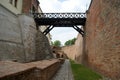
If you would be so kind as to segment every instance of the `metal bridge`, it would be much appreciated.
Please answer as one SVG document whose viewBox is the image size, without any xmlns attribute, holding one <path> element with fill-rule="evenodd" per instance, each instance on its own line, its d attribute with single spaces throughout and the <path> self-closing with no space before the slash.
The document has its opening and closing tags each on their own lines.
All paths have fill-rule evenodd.
<svg viewBox="0 0 120 80">
<path fill-rule="evenodd" d="M 33 13 L 34 17 L 34 19 L 36 23 L 37 26 L 45 25 L 49 25 L 47 29 L 43 32 L 45 35 L 51 31 L 54 27 L 72 27 L 76 30 L 83 36 L 84 35 L 84 31 L 78 27 L 80 25 L 85 26 L 86 18 L 86 14 L 84 13 Z"/>
</svg>

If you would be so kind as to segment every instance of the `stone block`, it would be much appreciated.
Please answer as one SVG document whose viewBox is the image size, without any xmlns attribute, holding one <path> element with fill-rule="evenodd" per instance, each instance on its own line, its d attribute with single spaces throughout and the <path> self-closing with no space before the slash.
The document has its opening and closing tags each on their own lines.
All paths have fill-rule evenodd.
<svg viewBox="0 0 120 80">
<path fill-rule="evenodd" d="M 0 41 L 0 59 L 1 61 L 8 60 L 12 61 L 25 62 L 25 57 L 24 48 L 22 44 L 18 44 L 9 42 L 6 42 L 2 41 L 4 42 Z"/>
</svg>

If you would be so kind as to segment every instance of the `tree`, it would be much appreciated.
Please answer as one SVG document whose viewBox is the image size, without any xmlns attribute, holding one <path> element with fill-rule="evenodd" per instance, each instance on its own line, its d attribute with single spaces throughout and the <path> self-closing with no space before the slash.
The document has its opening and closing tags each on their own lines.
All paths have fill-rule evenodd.
<svg viewBox="0 0 120 80">
<path fill-rule="evenodd" d="M 61 46 L 61 42 L 58 40 L 57 40 L 53 42 L 53 45 L 56 46 L 60 47 Z"/>
<path fill-rule="evenodd" d="M 68 46 L 75 44 L 76 38 L 72 38 L 74 39 L 71 39 L 65 42 L 65 44 L 63 45 Z"/>
<path fill-rule="evenodd" d="M 64 45 L 67 46 L 71 45 L 71 40 L 67 40 L 69 41 L 66 41 Z"/>
<path fill-rule="evenodd" d="M 74 38 L 71 40 L 71 44 L 75 44 L 76 38 Z"/>
</svg>

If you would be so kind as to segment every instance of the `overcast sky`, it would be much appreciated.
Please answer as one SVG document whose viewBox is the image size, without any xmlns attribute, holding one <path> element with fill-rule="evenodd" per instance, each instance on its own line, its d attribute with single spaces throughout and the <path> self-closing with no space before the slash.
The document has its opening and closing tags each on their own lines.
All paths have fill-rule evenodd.
<svg viewBox="0 0 120 80">
<path fill-rule="evenodd" d="M 53 13 L 58 12 L 85 12 L 88 8 L 91 0 L 39 0 L 40 2 L 40 6 L 43 12 L 48 13 L 50 13 L 55 12 Z M 66 41 L 75 37 L 77 37 L 78 33 L 77 31 L 76 31 L 72 28 L 52 28 L 54 29 L 50 32 L 52 36 L 52 41 L 59 40 L 60 40 L 63 45 L 65 43 L 63 42 L 67 42 Z"/>
</svg>

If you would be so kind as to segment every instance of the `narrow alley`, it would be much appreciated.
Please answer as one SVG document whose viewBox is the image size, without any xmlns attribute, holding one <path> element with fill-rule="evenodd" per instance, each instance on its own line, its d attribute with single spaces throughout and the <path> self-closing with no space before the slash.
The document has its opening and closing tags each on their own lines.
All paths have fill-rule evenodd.
<svg viewBox="0 0 120 80">
<path fill-rule="evenodd" d="M 53 78 L 52 80 L 74 80 L 72 72 L 70 63 L 68 59 L 66 59 L 64 63 L 63 62 L 63 66 L 62 64 L 61 67 L 57 72 Z"/>
<path fill-rule="evenodd" d="M 0 0 L 0 80 L 57 80 L 120 80 L 120 0 Z"/>
</svg>

